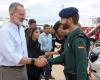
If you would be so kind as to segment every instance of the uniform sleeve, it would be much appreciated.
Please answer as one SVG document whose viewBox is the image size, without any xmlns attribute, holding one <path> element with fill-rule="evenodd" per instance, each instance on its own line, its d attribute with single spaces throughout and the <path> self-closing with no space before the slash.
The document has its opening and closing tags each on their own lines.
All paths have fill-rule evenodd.
<svg viewBox="0 0 100 80">
<path fill-rule="evenodd" d="M 50 64 L 59 64 L 64 63 L 65 59 L 65 53 L 64 51 L 61 55 L 55 58 L 49 58 L 48 61 Z"/>
<path fill-rule="evenodd" d="M 86 48 L 86 44 L 83 38 L 77 38 L 79 39 L 75 40 L 75 50 L 76 60 L 76 64 L 77 76 L 77 80 L 87 80 L 87 70 L 88 62 L 88 58 L 87 53 L 88 55 Z"/>
<path fill-rule="evenodd" d="M 15 65 L 19 64 L 20 60 L 22 59 L 23 55 L 17 53 L 15 48 L 15 44 L 13 39 L 9 32 L 7 31 L 1 31 L 0 34 L 0 38 L 1 36 L 0 41 L 0 53 L 8 62 L 8 64 L 12 64 L 12 66 Z"/>
</svg>

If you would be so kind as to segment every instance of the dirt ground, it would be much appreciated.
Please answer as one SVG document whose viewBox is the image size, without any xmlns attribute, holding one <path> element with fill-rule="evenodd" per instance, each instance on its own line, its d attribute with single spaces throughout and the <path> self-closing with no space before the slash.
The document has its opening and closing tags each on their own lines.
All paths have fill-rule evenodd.
<svg viewBox="0 0 100 80">
<path fill-rule="evenodd" d="M 54 80 L 65 80 L 64 74 L 63 73 L 64 67 L 63 66 L 59 64 L 60 65 L 53 65 L 52 70 L 52 76 L 56 79 L 51 79 Z M 99 79 L 94 76 L 93 77 L 93 73 L 90 79 L 91 80 L 100 80 L 100 79 Z M 58 55 L 53 56 L 56 57 L 60 55 Z"/>
<path fill-rule="evenodd" d="M 52 72 L 52 76 L 55 77 L 55 80 L 65 80 L 64 74 L 63 73 L 64 67 L 61 65 L 53 65 Z M 92 73 L 92 75 L 90 79 L 91 80 L 100 80 L 100 79 L 96 78 Z M 56 57 L 60 55 L 58 55 L 53 56 Z"/>
<path fill-rule="evenodd" d="M 64 67 L 60 65 L 54 65 L 53 68 L 52 74 L 54 78 L 55 76 L 55 80 L 65 80 L 65 78 L 63 72 Z M 93 77 L 93 73 L 90 79 L 91 80 L 100 80 L 100 79 L 99 79 L 94 76 Z"/>
<path fill-rule="evenodd" d="M 64 67 L 61 65 L 53 65 L 52 72 L 52 76 L 55 77 L 55 80 L 65 80 L 65 78 L 63 72 Z M 99 79 L 97 78 L 92 74 L 92 77 L 91 75 L 90 80 L 100 80 L 100 77 Z M 90 47 L 92 48 L 91 49 L 95 47 L 94 45 Z M 53 56 L 55 57 L 59 56 L 57 55 Z"/>
<path fill-rule="evenodd" d="M 55 77 L 55 80 L 65 80 L 65 78 L 63 73 L 64 67 L 61 65 L 53 65 L 52 72 L 52 76 Z"/>
</svg>

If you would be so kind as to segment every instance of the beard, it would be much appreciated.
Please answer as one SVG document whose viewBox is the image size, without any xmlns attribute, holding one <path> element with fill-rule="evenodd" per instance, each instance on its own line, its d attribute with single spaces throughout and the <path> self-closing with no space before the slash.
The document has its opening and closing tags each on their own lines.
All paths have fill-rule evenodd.
<svg viewBox="0 0 100 80">
<path fill-rule="evenodd" d="M 16 20 L 16 23 L 18 26 L 22 26 L 23 24 L 23 22 L 22 22 L 18 20 L 17 22 Z"/>
<path fill-rule="evenodd" d="M 18 25 L 21 26 L 23 25 L 23 22 L 19 22 Z"/>
</svg>

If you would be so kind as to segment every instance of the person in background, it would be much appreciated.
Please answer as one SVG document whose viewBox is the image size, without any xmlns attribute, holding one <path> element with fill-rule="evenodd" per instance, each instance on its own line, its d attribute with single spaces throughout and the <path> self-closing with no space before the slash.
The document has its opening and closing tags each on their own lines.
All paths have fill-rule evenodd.
<svg viewBox="0 0 100 80">
<path fill-rule="evenodd" d="M 62 26 L 63 27 L 60 23 L 60 21 L 58 21 L 54 24 L 53 28 L 54 32 L 55 32 L 53 36 L 54 37 L 53 42 L 53 48 L 57 47 L 55 48 L 59 48 L 61 49 L 57 52 L 60 54 L 63 52 L 64 48 L 64 35 L 63 34 L 64 30 L 62 30 Z M 60 44 L 62 45 L 56 45 L 56 42 Z M 53 50 L 54 50 L 55 49 L 53 49 Z"/>
<path fill-rule="evenodd" d="M 25 64 L 30 64 L 35 65 L 39 67 L 41 67 L 45 66 L 47 61 L 46 59 L 34 58 L 29 58 L 28 56 L 26 42 L 24 30 L 22 26 L 21 26 L 25 18 L 25 10 L 23 5 L 19 3 L 15 2 L 13 3 L 11 3 L 9 7 L 10 22 L 9 22 L 0 29 L 0 39 L 1 37 L 0 42 L 0 80 L 27 80 L 27 76 L 26 71 Z"/>
<path fill-rule="evenodd" d="M 40 31 L 41 34 L 43 31 L 41 27 L 38 27 Z"/>
<path fill-rule="evenodd" d="M 61 21 L 58 21 L 54 24 L 53 29 L 53 33 L 54 31 L 53 36 L 53 42 L 52 40 L 53 44 L 52 43 L 53 47 L 52 52 L 49 53 L 54 54 L 60 54 L 61 55 L 62 54 L 64 50 L 64 46 L 65 40 L 63 39 L 67 38 L 67 34 L 69 33 L 68 29 L 63 29 L 63 25 L 59 22 Z M 56 48 L 60 50 L 57 51 L 53 50 Z M 64 65 L 64 63 L 61 63 L 61 65 Z M 63 35 L 66 34 L 66 36 Z M 52 56 L 52 58 L 53 58 L 53 57 Z"/>
<path fill-rule="evenodd" d="M 99 40 L 99 33 L 100 35 L 99 30 L 96 30 L 94 31 L 95 41 Z"/>
<path fill-rule="evenodd" d="M 30 29 L 32 28 L 36 28 L 36 26 L 37 24 L 35 19 L 30 19 L 28 22 L 29 27 L 25 29 L 25 31 L 26 41 L 29 41 L 26 39 L 30 39 L 27 37 L 29 37 Z"/>
<path fill-rule="evenodd" d="M 52 46 L 52 36 L 50 32 L 51 26 L 47 24 L 45 24 L 44 27 L 44 32 L 40 34 L 39 39 L 40 45 L 41 43 L 41 50 L 43 50 L 45 52 L 50 52 L 51 51 L 53 47 Z M 48 80 L 51 76 L 51 68 L 49 64 L 45 67 L 44 75 L 45 79 Z"/>
<path fill-rule="evenodd" d="M 30 29 L 31 28 L 35 28 L 37 24 L 36 20 L 34 19 L 30 19 L 28 23 Z"/>
</svg>

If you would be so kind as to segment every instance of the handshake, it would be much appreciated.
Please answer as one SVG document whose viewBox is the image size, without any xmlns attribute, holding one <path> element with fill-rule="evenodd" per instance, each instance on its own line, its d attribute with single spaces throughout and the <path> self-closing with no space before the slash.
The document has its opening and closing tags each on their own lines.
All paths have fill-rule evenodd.
<svg viewBox="0 0 100 80">
<path fill-rule="evenodd" d="M 43 67 L 47 65 L 48 63 L 47 57 L 48 59 L 48 57 L 53 55 L 58 54 L 58 51 L 54 52 L 49 52 L 45 53 L 45 55 L 40 56 L 34 60 L 34 65 L 36 65 L 38 67 Z"/>
<path fill-rule="evenodd" d="M 34 60 L 34 65 L 38 67 L 43 67 L 47 65 L 48 63 L 47 58 L 44 57 L 44 56 L 40 56 Z"/>
</svg>

